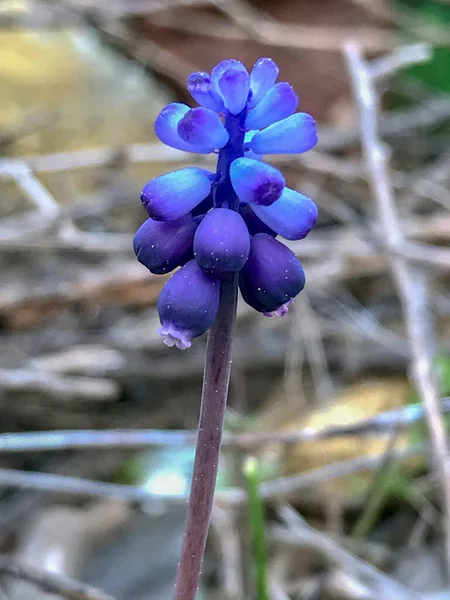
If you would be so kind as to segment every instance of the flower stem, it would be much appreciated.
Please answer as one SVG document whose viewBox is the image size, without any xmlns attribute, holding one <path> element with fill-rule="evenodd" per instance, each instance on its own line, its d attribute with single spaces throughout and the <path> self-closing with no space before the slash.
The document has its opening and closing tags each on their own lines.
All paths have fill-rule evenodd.
<svg viewBox="0 0 450 600">
<path fill-rule="evenodd" d="M 206 354 L 199 427 L 189 503 L 179 566 L 175 585 L 174 600 L 195 600 L 205 548 L 211 515 L 218 465 L 230 376 L 232 345 L 236 317 L 237 297 L 237 274 L 222 283 L 219 311 L 215 322 L 209 333 Z"/>
</svg>

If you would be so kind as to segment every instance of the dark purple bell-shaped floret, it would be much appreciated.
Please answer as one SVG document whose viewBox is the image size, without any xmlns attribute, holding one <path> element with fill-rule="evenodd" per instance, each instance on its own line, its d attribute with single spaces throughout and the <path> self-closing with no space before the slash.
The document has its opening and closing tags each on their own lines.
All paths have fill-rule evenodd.
<svg viewBox="0 0 450 600">
<path fill-rule="evenodd" d="M 172 275 L 163 288 L 159 296 L 157 305 L 161 326 L 158 332 L 166 345 L 185 349 L 190 347 L 192 339 L 201 335 L 211 327 L 215 320 L 218 312 L 220 292 L 220 282 L 207 276 L 194 260 L 191 260 Z"/>
<path fill-rule="evenodd" d="M 238 212 L 225 208 L 215 208 L 204 217 L 197 230 L 194 239 L 194 255 L 198 264 L 213 277 L 221 277 L 230 272 L 237 272 L 242 268 L 248 257 L 250 249 L 250 238 L 248 230 L 243 218 Z"/>
<path fill-rule="evenodd" d="M 133 245 L 137 259 L 154 274 L 165 274 L 184 264 L 193 257 L 193 240 L 197 225 L 188 214 L 179 219 L 165 222 L 148 219 L 143 223 L 135 235 Z"/>
<path fill-rule="evenodd" d="M 252 237 L 250 253 L 248 260 L 241 271 L 239 277 L 239 285 L 244 301 L 256 310 L 270 316 L 274 313 L 282 315 L 286 312 L 287 307 L 295 296 L 302 290 L 305 284 L 305 276 L 301 263 L 292 251 L 283 244 L 268 234 L 260 233 Z"/>
</svg>

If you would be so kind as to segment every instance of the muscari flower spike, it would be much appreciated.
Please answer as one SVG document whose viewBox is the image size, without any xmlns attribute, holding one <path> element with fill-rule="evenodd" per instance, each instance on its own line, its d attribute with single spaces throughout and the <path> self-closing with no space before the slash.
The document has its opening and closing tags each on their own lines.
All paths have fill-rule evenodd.
<svg viewBox="0 0 450 600">
<path fill-rule="evenodd" d="M 161 141 L 174 148 L 198 154 L 219 153 L 216 173 L 198 168 L 185 168 L 154 178 L 142 189 L 141 200 L 150 217 L 135 234 L 134 247 L 138 260 L 154 274 L 165 274 L 181 266 L 165 284 L 158 300 L 158 309 L 161 325 L 159 332 L 166 344 L 182 349 L 190 347 L 192 339 L 206 332 L 214 322 L 218 311 L 221 282 L 233 273 L 239 273 L 239 285 L 243 299 L 253 308 L 267 316 L 284 315 L 295 297 L 304 288 L 305 276 L 301 263 L 290 249 L 277 239 L 277 234 L 289 240 L 302 240 L 316 224 L 318 209 L 311 199 L 287 187 L 283 175 L 275 168 L 262 161 L 263 155 L 306 152 L 315 146 L 317 137 L 314 119 L 306 113 L 295 113 L 299 101 L 292 87 L 286 82 L 276 82 L 280 70 L 270 58 L 260 58 L 249 73 L 242 63 L 233 59 L 221 61 L 210 73 L 198 72 L 187 77 L 187 89 L 200 106 L 193 108 L 181 103 L 172 103 L 162 110 L 155 123 L 155 131 Z"/>
</svg>

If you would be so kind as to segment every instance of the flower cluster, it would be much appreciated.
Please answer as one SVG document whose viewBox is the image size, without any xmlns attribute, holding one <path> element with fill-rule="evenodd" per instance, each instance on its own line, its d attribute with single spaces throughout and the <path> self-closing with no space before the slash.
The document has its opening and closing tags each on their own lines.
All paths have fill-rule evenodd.
<svg viewBox="0 0 450 600">
<path fill-rule="evenodd" d="M 285 314 L 292 299 L 304 288 L 305 278 L 303 268 L 293 252 L 275 238 L 279 235 L 289 240 L 303 239 L 314 226 L 317 218 L 317 207 L 311 199 L 287 187 L 283 175 L 275 168 L 261 161 L 264 154 L 300 153 L 311 149 L 317 142 L 315 123 L 309 114 L 296 113 L 298 98 L 291 86 L 284 82 L 276 83 L 279 68 L 270 58 L 260 58 L 249 73 L 240 61 L 224 59 L 210 73 L 198 72 L 187 77 L 187 89 L 200 106 L 195 108 L 179 103 L 168 104 L 155 121 L 155 131 L 160 140 L 171 147 L 199 154 L 218 153 L 217 173 L 200 168 L 186 168 L 154 178 L 142 189 L 141 200 L 150 217 L 139 229 L 134 239 L 134 247 L 138 260 L 153 273 L 164 274 L 180 267 L 166 283 L 159 297 L 158 308 L 161 324 L 160 333 L 166 344 L 184 349 L 190 346 L 192 339 L 208 330 L 214 322 L 218 311 L 221 280 L 238 271 L 241 295 L 250 306 L 268 316 Z"/>
</svg>

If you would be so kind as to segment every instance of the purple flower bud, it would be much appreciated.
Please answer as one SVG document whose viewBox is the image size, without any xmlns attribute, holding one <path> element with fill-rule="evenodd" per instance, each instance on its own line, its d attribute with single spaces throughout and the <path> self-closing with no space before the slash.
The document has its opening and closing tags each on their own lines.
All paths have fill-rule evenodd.
<svg viewBox="0 0 450 600">
<path fill-rule="evenodd" d="M 228 142 L 229 136 L 222 123 L 217 113 L 207 108 L 200 107 L 189 110 L 179 122 L 177 128 L 178 135 L 185 141 L 195 146 L 208 147 L 212 150 L 218 148 L 222 148 Z"/>
<path fill-rule="evenodd" d="M 217 112 L 223 111 L 224 105 L 223 101 L 219 94 L 213 90 L 210 74 L 203 72 L 196 72 L 189 75 L 186 82 L 187 88 L 193 98 L 201 105 Z"/>
<path fill-rule="evenodd" d="M 283 237 L 290 240 L 299 240 L 304 238 L 315 225 L 318 214 L 317 207 L 311 199 L 291 189 L 286 187 L 281 196 L 276 202 L 269 206 L 252 205 L 252 208 L 256 215 L 267 225 L 277 233 Z"/>
<path fill-rule="evenodd" d="M 230 176 L 233 187 L 241 202 L 267 206 L 272 204 L 280 197 L 285 186 L 285 180 L 282 174 L 275 168 L 265 163 L 246 158 L 238 158 L 231 163 L 230 170 Z"/>
<path fill-rule="evenodd" d="M 266 233 L 274 237 L 278 236 L 275 232 L 258 218 L 249 205 L 242 205 L 239 211 L 243 218 L 247 226 L 249 232 L 252 236 L 258 233 Z"/>
<path fill-rule="evenodd" d="M 168 346 L 176 345 L 179 349 L 185 349 L 191 347 L 191 340 L 207 331 L 215 321 L 219 305 L 220 285 L 218 281 L 207 276 L 197 264 L 195 260 L 191 260 L 184 266 L 174 273 L 164 286 L 158 298 L 157 307 L 161 324 L 159 333 Z"/>
<path fill-rule="evenodd" d="M 250 148 L 258 154 L 268 154 L 301 153 L 311 149 L 317 144 L 317 133 L 314 119 L 309 115 L 305 113 L 297 113 L 285 119 L 277 122 L 271 125 L 262 131 L 257 132 L 253 137 L 250 143 Z"/>
<path fill-rule="evenodd" d="M 246 103 L 249 91 L 249 76 L 245 67 L 241 62 L 234 59 L 229 59 L 221 62 L 212 70 L 211 79 L 214 90 L 223 98 L 226 107 L 232 114 L 236 114 L 244 108 Z M 236 92 L 236 97 L 233 96 Z"/>
<path fill-rule="evenodd" d="M 298 105 L 298 98 L 291 85 L 285 82 L 281 82 L 273 86 L 259 103 L 248 115 L 245 122 L 245 126 L 249 129 L 259 129 L 264 128 L 286 118 L 294 113 Z"/>
<path fill-rule="evenodd" d="M 238 114 L 245 108 L 250 88 L 250 80 L 247 71 L 232 68 L 225 71 L 225 72 L 219 79 L 218 84 L 226 105 L 230 113 L 234 115 Z"/>
<path fill-rule="evenodd" d="M 197 226 L 189 214 L 176 220 L 164 222 L 151 219 L 146 220 L 136 232 L 133 242 L 133 246 L 137 259 L 154 274 L 163 274 L 169 272 L 193 258 L 193 240 Z"/>
<path fill-rule="evenodd" d="M 303 289 L 305 282 L 305 275 L 301 264 L 293 252 L 280 242 L 269 235 L 260 232 L 252 238 L 250 253 L 248 260 L 239 275 L 239 285 L 244 301 L 259 312 L 270 313 L 277 311 L 281 314 L 285 313 L 284 307 Z"/>
<path fill-rule="evenodd" d="M 150 217 L 157 220 L 164 221 L 176 220 L 185 215 L 210 194 L 213 176 L 215 175 L 203 169 L 191 167 L 165 174 L 148 182 L 141 193 L 141 200 Z"/>
<path fill-rule="evenodd" d="M 279 74 L 279 68 L 273 60 L 269 58 L 259 58 L 254 65 L 250 75 L 250 85 L 252 94 L 249 103 L 249 107 L 251 108 L 257 105 L 274 84 Z"/>
<path fill-rule="evenodd" d="M 212 276 L 221 277 L 227 273 L 239 271 L 247 260 L 250 248 L 250 236 L 246 225 L 242 217 L 238 212 L 225 208 L 215 208 L 207 214 L 199 225 L 194 238 L 194 256 L 199 265 Z"/>
<path fill-rule="evenodd" d="M 219 92 L 218 83 L 220 79 L 225 72 L 230 69 L 234 69 L 248 73 L 247 70 L 243 64 L 239 61 L 235 59 L 226 59 L 217 64 L 213 69 L 211 73 L 211 81 L 214 88 Z"/>
<path fill-rule="evenodd" d="M 212 150 L 209 146 L 205 148 L 200 147 L 187 142 L 180 137 L 177 131 L 178 123 L 186 114 L 191 109 L 186 105 L 179 103 L 171 103 L 164 108 L 157 117 L 154 127 L 157 137 L 164 143 L 169 146 L 180 150 L 204 154 L 209 154 Z"/>
</svg>

